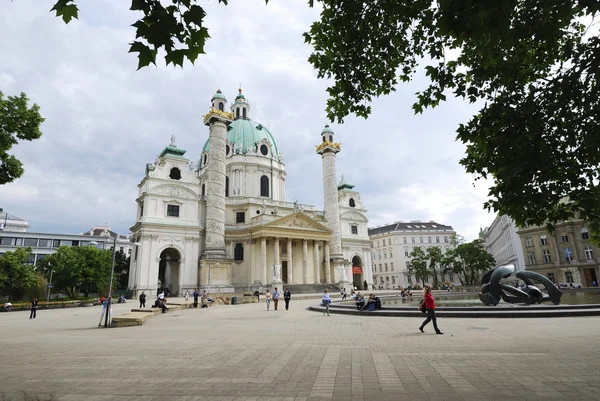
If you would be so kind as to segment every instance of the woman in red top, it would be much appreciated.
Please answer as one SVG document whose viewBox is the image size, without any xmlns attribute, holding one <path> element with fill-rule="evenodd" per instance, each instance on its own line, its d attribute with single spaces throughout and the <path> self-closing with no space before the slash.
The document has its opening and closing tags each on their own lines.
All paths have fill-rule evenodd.
<svg viewBox="0 0 600 401">
<path fill-rule="evenodd" d="M 438 329 L 437 322 L 435 312 L 435 302 L 433 296 L 431 292 L 431 287 L 427 285 L 424 288 L 424 298 L 425 306 L 427 313 L 427 318 L 422 324 L 419 328 L 420 331 L 424 333 L 424 327 L 432 320 L 436 334 L 444 334 Z"/>
</svg>

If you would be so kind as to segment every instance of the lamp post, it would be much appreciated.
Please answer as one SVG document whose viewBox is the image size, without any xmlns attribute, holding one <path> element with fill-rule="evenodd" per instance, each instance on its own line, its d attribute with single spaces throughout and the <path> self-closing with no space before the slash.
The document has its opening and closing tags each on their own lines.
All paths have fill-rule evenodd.
<svg viewBox="0 0 600 401">
<path fill-rule="evenodd" d="M 104 326 L 105 328 L 109 327 L 109 318 L 110 310 L 112 302 L 111 298 L 112 296 L 112 286 L 114 274 L 114 270 L 116 250 L 117 244 L 118 234 L 114 237 L 112 253 L 111 271 L 109 284 L 105 315 L 105 319 Z M 133 246 L 140 246 L 141 244 L 137 242 L 130 244 Z M 89 245 L 97 245 L 94 240 Z"/>
<path fill-rule="evenodd" d="M 48 305 L 50 299 L 50 295 L 52 286 L 52 278 L 53 270 L 51 266 L 51 263 L 49 263 L 50 271 L 50 277 L 48 286 L 47 303 L 46 307 L 47 309 Z"/>
</svg>

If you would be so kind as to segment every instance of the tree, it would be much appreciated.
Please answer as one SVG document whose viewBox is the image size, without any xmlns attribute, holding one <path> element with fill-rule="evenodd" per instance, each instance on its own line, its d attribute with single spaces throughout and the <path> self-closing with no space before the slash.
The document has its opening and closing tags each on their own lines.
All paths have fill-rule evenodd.
<svg viewBox="0 0 600 401">
<path fill-rule="evenodd" d="M 492 268 L 495 264 L 495 261 L 492 255 L 488 253 L 481 238 L 470 242 L 460 244 L 452 251 L 460 264 L 460 268 L 464 275 L 464 284 L 469 285 L 478 285 L 481 274 Z"/>
<path fill-rule="evenodd" d="M 438 279 L 438 267 L 441 267 L 442 259 L 443 261 L 443 256 L 440 248 L 436 246 L 431 246 L 433 247 L 428 247 L 426 252 L 426 256 L 429 262 L 429 270 L 431 271 L 433 278 L 433 287 L 438 287 L 439 284 Z"/>
<path fill-rule="evenodd" d="M 130 258 L 123 251 L 119 250 L 115 254 L 115 275 L 117 278 L 117 288 L 128 288 Z"/>
<path fill-rule="evenodd" d="M 479 101 L 483 106 L 467 123 L 459 125 L 456 136 L 467 146 L 466 155 L 460 162 L 476 179 L 490 178 L 492 185 L 485 208 L 510 216 L 519 227 L 526 224 L 547 225 L 551 230 L 554 222 L 580 216 L 595 230 L 600 230 L 600 189 L 598 185 L 600 158 L 600 90 L 599 79 L 600 39 L 592 26 L 600 8 L 600 2 L 588 0 L 509 0 L 492 2 L 485 0 L 412 0 L 382 2 L 322 0 L 321 20 L 312 24 L 304 39 L 315 48 L 309 59 L 321 77 L 333 78 L 333 84 L 328 89 L 327 113 L 329 118 L 341 122 L 350 112 L 366 118 L 371 112 L 370 101 L 374 98 L 395 91 L 398 83 L 412 80 L 421 64 L 431 83 L 417 95 L 413 110 L 418 114 L 428 107 L 436 107 L 450 95 L 473 102 Z M 587 27 L 581 23 L 584 19 L 591 21 Z"/>
<path fill-rule="evenodd" d="M 31 141 L 41 137 L 40 125 L 44 121 L 39 112 L 39 107 L 35 104 L 30 108 L 28 108 L 28 98 L 23 92 L 18 96 L 8 96 L 6 99 L 0 90 L 0 185 L 11 182 L 20 177 L 24 171 L 22 163 L 12 155 L 8 153 L 12 146 L 18 143 L 18 140 L 24 140 Z"/>
<path fill-rule="evenodd" d="M 91 291 L 100 287 L 107 287 L 110 277 L 110 270 L 112 263 L 112 253 L 108 250 L 101 250 L 90 246 L 74 247 L 60 246 L 56 253 L 46 257 L 40 262 L 40 266 L 46 271 L 53 270 L 53 284 L 56 288 L 64 290 L 72 300 L 75 296 L 77 291 L 83 292 L 85 297 L 88 297 Z"/>
<path fill-rule="evenodd" d="M 26 264 L 32 252 L 32 247 L 21 247 L 13 251 L 8 251 L 4 254 L 0 256 L 0 285 L 7 290 L 9 302 L 15 289 L 23 289 L 35 287 L 38 283 L 38 277 L 35 272 L 33 265 Z"/>
<path fill-rule="evenodd" d="M 410 258 L 409 273 L 414 275 L 417 282 L 421 281 L 424 285 L 426 283 L 431 273 L 427 268 L 428 257 L 427 256 L 421 247 L 415 247 L 409 255 Z"/>
</svg>

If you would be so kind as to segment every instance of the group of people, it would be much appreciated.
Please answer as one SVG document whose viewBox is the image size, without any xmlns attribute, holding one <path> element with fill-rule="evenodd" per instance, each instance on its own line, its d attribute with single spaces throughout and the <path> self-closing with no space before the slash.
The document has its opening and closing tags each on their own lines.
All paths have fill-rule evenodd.
<svg viewBox="0 0 600 401">
<path fill-rule="evenodd" d="M 277 287 L 275 287 L 272 294 L 268 289 L 265 291 L 266 307 L 267 311 L 269 311 L 271 302 L 273 302 L 274 310 L 278 310 L 278 304 L 279 300 L 282 296 Z M 289 305 L 291 298 L 291 293 L 288 288 L 284 289 L 283 297 L 285 304 L 285 309 L 289 311 Z"/>
<path fill-rule="evenodd" d="M 381 309 L 381 303 L 380 298 L 371 293 L 367 301 L 364 297 L 359 291 L 355 296 L 356 302 L 356 306 L 359 311 L 366 310 L 372 311 Z"/>
</svg>

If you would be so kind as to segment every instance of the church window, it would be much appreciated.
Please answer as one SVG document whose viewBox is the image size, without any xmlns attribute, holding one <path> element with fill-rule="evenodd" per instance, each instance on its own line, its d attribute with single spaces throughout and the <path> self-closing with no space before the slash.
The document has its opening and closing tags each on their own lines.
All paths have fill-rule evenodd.
<svg viewBox="0 0 600 401">
<path fill-rule="evenodd" d="M 220 111 L 224 111 L 224 104 L 223 102 L 219 102 L 218 108 Z"/>
<path fill-rule="evenodd" d="M 177 205 L 167 205 L 167 216 L 174 217 L 179 217 L 179 206 Z"/>
<path fill-rule="evenodd" d="M 239 107 L 237 108 L 236 109 L 236 118 L 237 120 L 240 116 L 240 111 Z"/>
<path fill-rule="evenodd" d="M 330 140 L 328 141 L 333 142 L 333 138 L 330 134 L 329 139 Z"/>
<path fill-rule="evenodd" d="M 264 144 L 260 146 L 260 150 L 261 154 L 265 156 L 268 155 L 268 147 Z"/>
<path fill-rule="evenodd" d="M 229 145 L 226 145 L 226 155 L 229 155 L 231 149 Z"/>
<path fill-rule="evenodd" d="M 352 225 L 351 228 L 351 232 L 352 234 L 356 234 L 357 236 L 358 232 L 358 226 L 354 225 Z"/>
<path fill-rule="evenodd" d="M 350 198 L 349 202 L 349 206 L 351 207 L 355 207 L 355 205 L 356 207 L 355 202 L 353 198 Z"/>
<path fill-rule="evenodd" d="M 260 196 L 267 197 L 269 196 L 269 178 L 265 175 L 263 175 L 260 180 Z"/>
<path fill-rule="evenodd" d="M 323 137 L 323 143 L 327 142 L 326 141 L 326 137 L 324 135 Z"/>
<path fill-rule="evenodd" d="M 180 180 L 181 178 L 181 172 L 178 168 L 174 167 L 172 168 L 171 168 L 169 176 L 170 178 L 176 180 Z"/>
<path fill-rule="evenodd" d="M 143 215 L 144 204 L 142 201 L 140 204 L 140 218 L 144 216 Z"/>
<path fill-rule="evenodd" d="M 229 178 L 230 177 L 226 176 L 225 185 L 225 197 L 229 197 Z"/>
<path fill-rule="evenodd" d="M 203 160 L 203 164 L 206 165 L 207 163 L 207 154 L 205 154 Z"/>
<path fill-rule="evenodd" d="M 201 195 L 203 196 L 207 195 L 206 194 L 205 184 L 204 183 L 202 184 Z"/>
<path fill-rule="evenodd" d="M 245 223 L 245 212 L 236 212 L 236 223 Z"/>
<path fill-rule="evenodd" d="M 234 260 L 237 261 L 243 261 L 244 257 L 244 251 L 243 244 L 241 243 L 237 243 L 235 244 L 234 255 Z"/>
<path fill-rule="evenodd" d="M 247 119 L 247 111 L 245 107 L 243 109 L 243 114 L 242 112 L 243 116 L 243 119 Z"/>
</svg>

